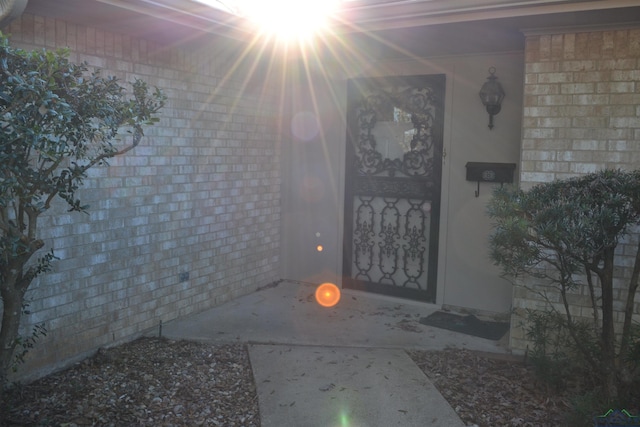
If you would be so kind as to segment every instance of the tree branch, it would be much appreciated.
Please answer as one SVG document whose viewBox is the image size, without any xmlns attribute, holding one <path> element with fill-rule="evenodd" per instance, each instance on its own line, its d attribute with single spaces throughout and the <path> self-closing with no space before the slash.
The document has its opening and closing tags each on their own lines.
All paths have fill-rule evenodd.
<svg viewBox="0 0 640 427">
<path fill-rule="evenodd" d="M 80 168 L 80 173 L 83 174 L 89 169 L 105 159 L 114 157 L 125 153 L 135 148 L 139 143 L 143 135 L 142 131 L 136 125 L 136 129 L 134 130 L 133 141 L 130 145 L 118 151 L 111 153 L 103 153 L 95 158 L 90 162 L 86 165 Z"/>
<path fill-rule="evenodd" d="M 582 353 L 586 360 L 589 364 L 595 371 L 600 372 L 601 368 L 597 361 L 593 357 L 592 355 L 585 346 L 583 341 L 578 336 L 576 332 L 576 327 L 571 314 L 569 304 L 567 299 L 566 290 L 566 286 L 563 282 L 560 289 L 563 303 L 567 320 L 567 326 L 569 333 L 580 353 Z"/>
<path fill-rule="evenodd" d="M 585 268 L 588 286 L 591 301 L 593 312 L 594 327 L 594 331 L 598 332 L 599 322 L 599 317 L 598 312 L 597 303 L 591 270 L 586 266 Z"/>
</svg>

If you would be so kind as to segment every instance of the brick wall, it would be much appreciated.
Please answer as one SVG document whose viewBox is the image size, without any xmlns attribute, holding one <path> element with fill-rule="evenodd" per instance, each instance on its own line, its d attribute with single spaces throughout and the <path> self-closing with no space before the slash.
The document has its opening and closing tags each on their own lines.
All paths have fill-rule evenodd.
<svg viewBox="0 0 640 427">
<path fill-rule="evenodd" d="M 635 169 L 640 168 L 640 28 L 608 31 L 574 32 L 561 32 L 550 34 L 529 34 L 526 39 L 523 131 L 520 180 L 522 188 L 526 189 L 536 184 L 576 176 L 606 168 Z M 545 303 L 538 293 L 517 286 L 514 290 L 514 308 L 516 312 L 512 320 L 511 346 L 516 349 L 525 349 L 527 344 L 521 325 L 522 310 L 526 308 L 542 308 Z M 621 286 L 630 275 L 629 262 L 634 254 L 631 249 L 639 243 L 637 233 L 620 245 L 621 261 L 617 267 Z M 592 316 L 587 289 L 582 289 L 570 296 L 575 315 Z M 560 303 L 559 295 L 553 293 L 547 294 L 553 303 Z M 626 298 L 618 288 L 616 292 L 618 299 Z M 635 311 L 640 314 L 640 296 Z"/>
<path fill-rule="evenodd" d="M 70 47 L 73 61 L 86 61 L 127 82 L 137 77 L 163 89 L 168 96 L 167 106 L 162 110 L 160 123 L 148 129 L 137 149 L 111 161 L 111 167 L 94 169 L 80 194 L 82 202 L 91 204 L 89 215 L 67 212 L 63 203 L 56 205 L 40 224 L 41 236 L 60 258 L 52 272 L 40 278 L 28 293 L 32 314 L 23 320 L 26 332 L 33 323 L 45 322 L 49 335 L 34 347 L 23 372 L 43 373 L 81 357 L 99 348 L 128 340 L 158 326 L 159 322 L 198 312 L 250 292 L 279 278 L 280 168 L 273 103 L 264 90 L 244 91 L 246 74 L 233 58 L 240 56 L 229 51 L 227 41 L 212 36 L 206 46 L 184 45 L 169 48 L 144 40 L 39 16 L 25 15 L 3 30 L 11 37 L 12 45 L 28 49 Z"/>
</svg>

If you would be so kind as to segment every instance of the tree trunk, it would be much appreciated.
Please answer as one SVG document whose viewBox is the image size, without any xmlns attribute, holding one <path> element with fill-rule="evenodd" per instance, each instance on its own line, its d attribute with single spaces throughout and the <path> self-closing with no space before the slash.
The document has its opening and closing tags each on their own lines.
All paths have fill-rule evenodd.
<svg viewBox="0 0 640 427">
<path fill-rule="evenodd" d="M 0 328 L 0 389 L 5 386 L 9 371 L 12 366 L 14 351 L 18 343 L 20 323 L 23 311 L 24 296 L 33 279 L 38 273 L 39 267 L 25 268 L 34 253 L 44 246 L 44 241 L 34 238 L 37 221 L 37 213 L 30 213 L 28 224 L 28 233 L 24 235 L 14 228 L 9 228 L 8 239 L 21 242 L 20 251 L 16 254 L 12 254 L 7 264 L 3 266 L 5 271 L 0 273 L 0 295 L 3 304 L 2 321 Z"/>
<path fill-rule="evenodd" d="M 610 403 L 618 398 L 617 378 L 618 368 L 616 361 L 615 331 L 614 327 L 613 292 L 614 252 L 614 248 L 607 248 L 604 252 L 604 266 L 600 275 L 600 281 L 602 293 L 602 362 L 602 367 L 605 378 L 604 383 L 606 396 Z"/>
<path fill-rule="evenodd" d="M 0 332 L 0 390 L 6 383 L 7 377 L 12 364 L 14 351 L 17 344 L 17 340 L 22 312 L 22 308 L 24 296 L 24 291 L 15 288 L 15 283 L 6 283 L 1 285 L 1 293 L 3 305 L 2 322 Z"/>
<path fill-rule="evenodd" d="M 622 336 L 620 352 L 621 356 L 625 356 L 629 348 L 630 342 L 631 330 L 635 299 L 636 292 L 637 294 L 640 278 L 640 245 L 639 243 L 636 253 L 633 270 L 629 284 L 629 288 L 625 308 L 625 313 Z"/>
</svg>

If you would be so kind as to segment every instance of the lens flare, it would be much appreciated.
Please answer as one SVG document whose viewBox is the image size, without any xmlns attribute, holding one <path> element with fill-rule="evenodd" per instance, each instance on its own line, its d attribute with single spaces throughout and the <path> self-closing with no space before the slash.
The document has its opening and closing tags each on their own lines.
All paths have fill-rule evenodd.
<svg viewBox="0 0 640 427">
<path fill-rule="evenodd" d="M 308 174 L 306 174 L 299 183 L 299 191 L 301 196 L 308 202 L 320 202 L 325 196 L 325 189 L 326 185 L 320 177 Z"/>
<path fill-rule="evenodd" d="M 322 245 L 318 245 L 316 248 L 316 249 L 318 252 L 322 252 L 324 248 L 323 247 Z"/>
<path fill-rule="evenodd" d="M 316 289 L 315 296 L 316 300 L 321 306 L 326 307 L 333 307 L 339 302 L 340 298 L 340 290 L 335 284 L 331 283 L 323 283 Z"/>
<path fill-rule="evenodd" d="M 303 141 L 311 141 L 319 134 L 320 128 L 319 122 L 315 114 L 311 112 L 303 111 L 294 115 L 291 122 L 291 129 L 294 136 Z"/>
<path fill-rule="evenodd" d="M 348 414 L 343 411 L 342 411 L 340 415 L 340 417 L 341 427 L 348 427 L 351 425 Z"/>
</svg>

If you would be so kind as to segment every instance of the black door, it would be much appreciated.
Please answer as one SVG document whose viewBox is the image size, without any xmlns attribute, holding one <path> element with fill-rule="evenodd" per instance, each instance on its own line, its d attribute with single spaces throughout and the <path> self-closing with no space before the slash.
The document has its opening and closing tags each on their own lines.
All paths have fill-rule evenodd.
<svg viewBox="0 0 640 427">
<path fill-rule="evenodd" d="M 348 83 L 345 213 L 343 287 L 426 301 L 435 302 L 437 273 L 439 217 L 440 207 L 445 75 L 427 75 L 352 79 Z"/>
</svg>

